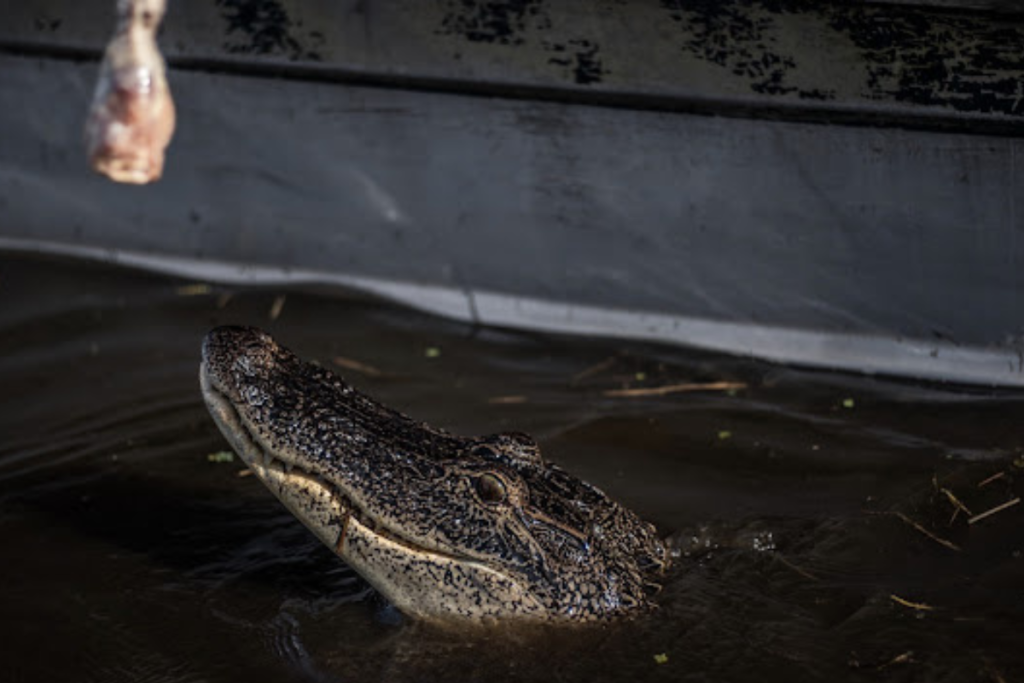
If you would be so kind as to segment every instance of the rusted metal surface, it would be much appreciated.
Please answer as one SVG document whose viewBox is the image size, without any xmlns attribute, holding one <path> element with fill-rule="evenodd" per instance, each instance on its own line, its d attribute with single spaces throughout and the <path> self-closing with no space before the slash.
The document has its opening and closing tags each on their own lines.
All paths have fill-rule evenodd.
<svg viewBox="0 0 1024 683">
<path fill-rule="evenodd" d="M 1024 14 L 1024 7 L 1016 0 L 859 0 L 866 4 L 888 4 L 930 8 L 982 11 L 1009 14 Z"/>
<path fill-rule="evenodd" d="M 918 3 L 822 2 L 815 0 L 597 0 L 584 6 L 563 0 L 398 0 L 384 4 L 355 0 L 327 3 L 300 0 L 183 0 L 174 4 L 162 39 L 171 63 L 178 68 L 274 73 L 299 78 L 349 80 L 547 98 L 572 98 L 630 106 L 724 111 L 753 116 L 823 118 L 901 125 L 961 126 L 991 123 L 1006 134 L 1024 117 L 1024 15 L 1007 13 L 1007 3 L 964 0 Z M 0 31 L 0 49 L 36 52 L 66 51 L 85 56 L 102 45 L 107 25 L 92 8 L 66 0 L 43 0 L 11 8 Z"/>
</svg>

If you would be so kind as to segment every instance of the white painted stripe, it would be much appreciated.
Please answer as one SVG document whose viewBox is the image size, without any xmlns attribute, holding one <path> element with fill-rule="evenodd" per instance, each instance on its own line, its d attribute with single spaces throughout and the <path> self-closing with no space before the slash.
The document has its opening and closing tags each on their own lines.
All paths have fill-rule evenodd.
<svg viewBox="0 0 1024 683">
<path fill-rule="evenodd" d="M 985 385 L 1024 386 L 1024 357 L 1021 350 L 1007 347 L 989 348 L 956 345 L 946 341 L 819 331 L 749 323 L 724 322 L 659 312 L 633 311 L 518 296 L 505 293 L 399 281 L 299 268 L 209 261 L 135 251 L 0 237 L 0 250 L 53 254 L 92 260 L 207 282 L 235 285 L 323 285 L 349 288 L 376 295 L 426 312 L 468 322 L 527 330 L 639 340 L 679 345 L 797 365 L 923 379 Z"/>
</svg>

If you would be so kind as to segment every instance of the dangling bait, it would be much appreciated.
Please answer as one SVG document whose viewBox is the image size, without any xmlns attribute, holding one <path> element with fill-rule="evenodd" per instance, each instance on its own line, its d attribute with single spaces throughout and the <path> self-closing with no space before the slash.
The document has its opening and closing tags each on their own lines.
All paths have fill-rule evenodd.
<svg viewBox="0 0 1024 683">
<path fill-rule="evenodd" d="M 158 180 L 162 174 L 165 149 L 172 136 L 175 123 L 174 105 L 166 79 L 164 61 L 156 43 L 156 32 L 165 10 L 165 0 L 117 0 L 118 28 L 106 48 L 85 130 L 88 157 L 93 168 L 116 182 L 143 184 Z"/>
</svg>

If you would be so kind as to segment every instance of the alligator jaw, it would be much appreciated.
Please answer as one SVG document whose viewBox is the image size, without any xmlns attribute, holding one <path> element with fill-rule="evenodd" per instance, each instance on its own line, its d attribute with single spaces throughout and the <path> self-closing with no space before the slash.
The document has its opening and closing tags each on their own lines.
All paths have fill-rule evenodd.
<svg viewBox="0 0 1024 683">
<path fill-rule="evenodd" d="M 338 491 L 317 474 L 297 464 L 272 455 L 257 442 L 227 397 L 213 385 L 204 365 L 200 371 L 200 383 L 205 402 L 218 427 L 235 451 L 249 467 L 295 516 L 303 522 L 319 539 L 340 554 L 352 514 L 352 504 Z"/>
<path fill-rule="evenodd" d="M 204 363 L 200 370 L 200 384 L 206 404 L 220 430 L 240 457 L 286 507 L 295 516 L 321 540 L 404 613 L 423 619 L 442 621 L 488 621 L 498 616 L 501 610 L 488 607 L 485 601 L 464 601 L 466 594 L 507 595 L 520 614 L 542 618 L 547 615 L 540 602 L 518 589 L 514 581 L 481 562 L 421 547 L 382 527 L 363 514 L 340 489 L 300 464 L 283 459 L 262 446 L 227 397 L 214 385 Z"/>
</svg>

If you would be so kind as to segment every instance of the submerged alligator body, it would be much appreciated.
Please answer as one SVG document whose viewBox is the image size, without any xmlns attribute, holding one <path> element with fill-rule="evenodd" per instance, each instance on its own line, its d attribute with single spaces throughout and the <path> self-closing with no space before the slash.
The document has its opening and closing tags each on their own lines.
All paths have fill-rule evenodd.
<svg viewBox="0 0 1024 683">
<path fill-rule="evenodd" d="M 520 618 L 540 620 L 592 620 L 617 616 L 649 605 L 650 579 L 667 565 L 666 549 L 652 527 L 593 487 L 543 459 L 536 444 L 525 434 L 509 433 L 473 438 L 462 438 L 413 420 L 362 395 L 328 370 L 303 361 L 258 329 L 223 326 L 210 332 L 204 342 L 200 376 L 203 394 L 213 418 L 238 454 L 295 516 L 398 608 L 411 616 L 444 621 Z"/>
</svg>

